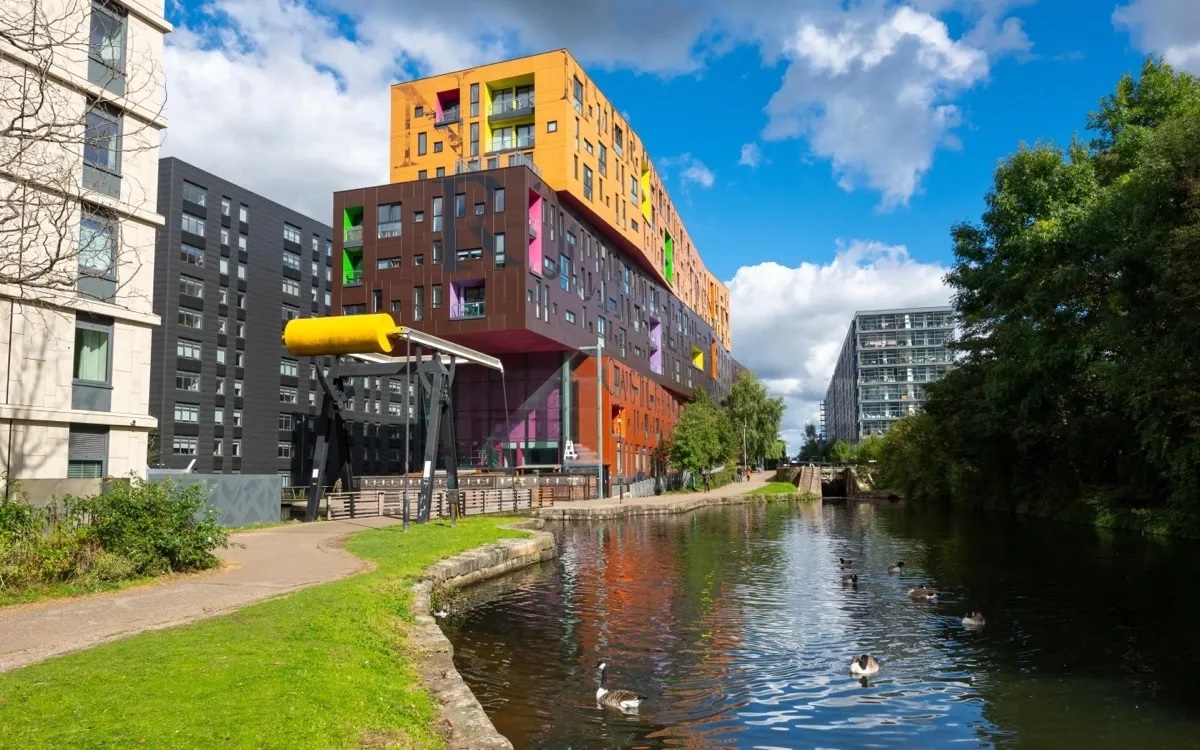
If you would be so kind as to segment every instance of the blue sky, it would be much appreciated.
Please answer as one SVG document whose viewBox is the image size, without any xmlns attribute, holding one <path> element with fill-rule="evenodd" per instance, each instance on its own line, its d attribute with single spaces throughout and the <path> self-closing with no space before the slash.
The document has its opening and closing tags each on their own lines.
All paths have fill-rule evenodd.
<svg viewBox="0 0 1200 750">
<path fill-rule="evenodd" d="M 626 112 L 660 169 L 708 267 L 731 287 L 734 354 L 788 402 L 785 436 L 794 441 L 817 410 L 854 310 L 948 303 L 951 296 L 942 279 L 953 257 L 948 233 L 954 222 L 978 220 L 995 165 L 1022 142 L 1051 141 L 1064 145 L 1085 129 L 1087 115 L 1125 72 L 1135 72 L 1147 55 L 1161 55 L 1179 68 L 1200 74 L 1200 0 L 609 0 L 456 0 L 452 7 L 420 0 L 170 0 L 167 15 L 176 25 L 165 55 L 170 123 L 163 153 L 180 157 L 291 207 L 329 221 L 332 191 L 386 182 L 390 83 L 559 47 L 570 48 L 617 107 Z"/>
</svg>

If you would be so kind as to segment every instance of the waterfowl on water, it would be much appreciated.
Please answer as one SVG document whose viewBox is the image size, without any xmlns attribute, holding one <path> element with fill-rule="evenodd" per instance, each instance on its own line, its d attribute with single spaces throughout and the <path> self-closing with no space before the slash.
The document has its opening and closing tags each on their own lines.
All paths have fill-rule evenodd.
<svg viewBox="0 0 1200 750">
<path fill-rule="evenodd" d="M 864 654 L 853 659 L 850 666 L 850 671 L 853 676 L 864 676 L 876 674 L 879 670 L 879 665 L 876 659 L 872 655 Z"/>
<path fill-rule="evenodd" d="M 887 572 L 890 574 L 896 574 L 901 573 L 906 564 L 902 561 L 898 561 L 897 563 L 888 567 Z"/>
<path fill-rule="evenodd" d="M 843 586 L 852 585 L 857 586 L 858 582 L 858 578 L 857 574 L 852 574 L 850 575 L 843 575 L 841 580 Z"/>
<path fill-rule="evenodd" d="M 979 612 L 973 611 L 962 618 L 962 624 L 968 628 L 978 628 L 984 626 L 985 622 L 985 617 Z"/>
<path fill-rule="evenodd" d="M 444 608 L 434 612 L 433 615 L 436 618 L 443 619 L 449 616 L 449 611 Z"/>
<path fill-rule="evenodd" d="M 848 559 L 839 557 L 839 562 L 841 567 L 845 568 L 853 566 L 854 560 L 852 559 Z"/>
<path fill-rule="evenodd" d="M 937 600 L 939 593 L 923 584 L 920 586 L 909 590 L 908 594 L 909 598 L 918 601 L 926 601 L 933 602 Z"/>
<path fill-rule="evenodd" d="M 606 671 L 607 664 L 602 660 L 597 666 L 599 673 L 599 686 L 596 692 L 596 699 L 598 704 L 624 710 L 637 709 L 645 697 L 628 690 L 622 689 L 609 690 L 605 687 Z"/>
</svg>

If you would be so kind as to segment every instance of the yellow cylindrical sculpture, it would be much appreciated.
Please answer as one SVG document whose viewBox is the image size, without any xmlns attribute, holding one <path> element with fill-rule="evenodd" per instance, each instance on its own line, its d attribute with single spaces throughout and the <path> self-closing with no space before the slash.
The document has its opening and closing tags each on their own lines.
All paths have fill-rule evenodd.
<svg viewBox="0 0 1200 750">
<path fill-rule="evenodd" d="M 293 356 L 312 356 L 362 354 L 392 354 L 394 344 L 389 336 L 401 329 L 387 313 L 292 319 L 286 326 L 283 335 L 283 344 Z"/>
</svg>

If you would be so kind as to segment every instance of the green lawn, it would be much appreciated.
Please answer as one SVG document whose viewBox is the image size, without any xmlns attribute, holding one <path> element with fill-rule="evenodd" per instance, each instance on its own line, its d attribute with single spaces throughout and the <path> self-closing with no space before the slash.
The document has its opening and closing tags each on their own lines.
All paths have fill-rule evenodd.
<svg viewBox="0 0 1200 750">
<path fill-rule="evenodd" d="M 436 708 L 420 684 L 403 634 L 411 617 L 411 584 L 424 568 L 440 559 L 523 532 L 497 528 L 518 519 L 510 517 L 461 518 L 456 529 L 445 523 L 415 524 L 407 535 L 398 527 L 365 531 L 351 538 L 347 546 L 352 553 L 378 563 L 375 571 L 242 609 L 235 613 L 181 628 L 142 635 L 0 675 L 0 747 L 5 748 L 308 748 L 437 748 L 443 745 L 433 726 Z"/>
<path fill-rule="evenodd" d="M 0 589 L 0 608 L 46 600 L 79 597 L 99 593 L 116 591 L 144 584 L 156 580 L 150 576 L 113 582 L 109 581 L 71 581 L 53 584 L 34 586 L 14 591 L 10 589 Z M 0 744 L 4 741 L 0 736 Z"/>
<path fill-rule="evenodd" d="M 785 482 L 771 482 L 763 487 L 756 489 L 750 490 L 742 494 L 763 495 L 773 495 L 794 494 L 798 493 L 797 487 L 791 483 Z"/>
</svg>

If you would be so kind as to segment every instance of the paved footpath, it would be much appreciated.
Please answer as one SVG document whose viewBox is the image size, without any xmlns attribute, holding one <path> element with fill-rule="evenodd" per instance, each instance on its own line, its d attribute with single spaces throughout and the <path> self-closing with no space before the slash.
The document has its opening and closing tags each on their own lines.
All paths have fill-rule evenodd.
<svg viewBox="0 0 1200 750">
<path fill-rule="evenodd" d="M 734 482 L 707 492 L 702 491 L 635 498 L 623 498 L 617 497 L 579 501 L 564 502 L 537 511 L 537 515 L 547 518 L 589 518 L 596 519 L 613 518 L 628 515 L 645 515 L 688 511 L 708 505 L 721 504 L 727 499 L 766 487 L 775 475 L 774 471 L 752 473 L 750 482 Z"/>
<path fill-rule="evenodd" d="M 284 526 L 231 535 L 236 546 L 218 552 L 230 565 L 221 570 L 189 575 L 109 594 L 0 608 L 0 673 L 31 664 L 62 654 L 81 650 L 142 632 L 177 626 L 233 611 L 241 607 L 299 589 L 347 577 L 370 566 L 342 549 L 345 539 L 355 531 L 399 523 L 388 517 Z"/>
</svg>

